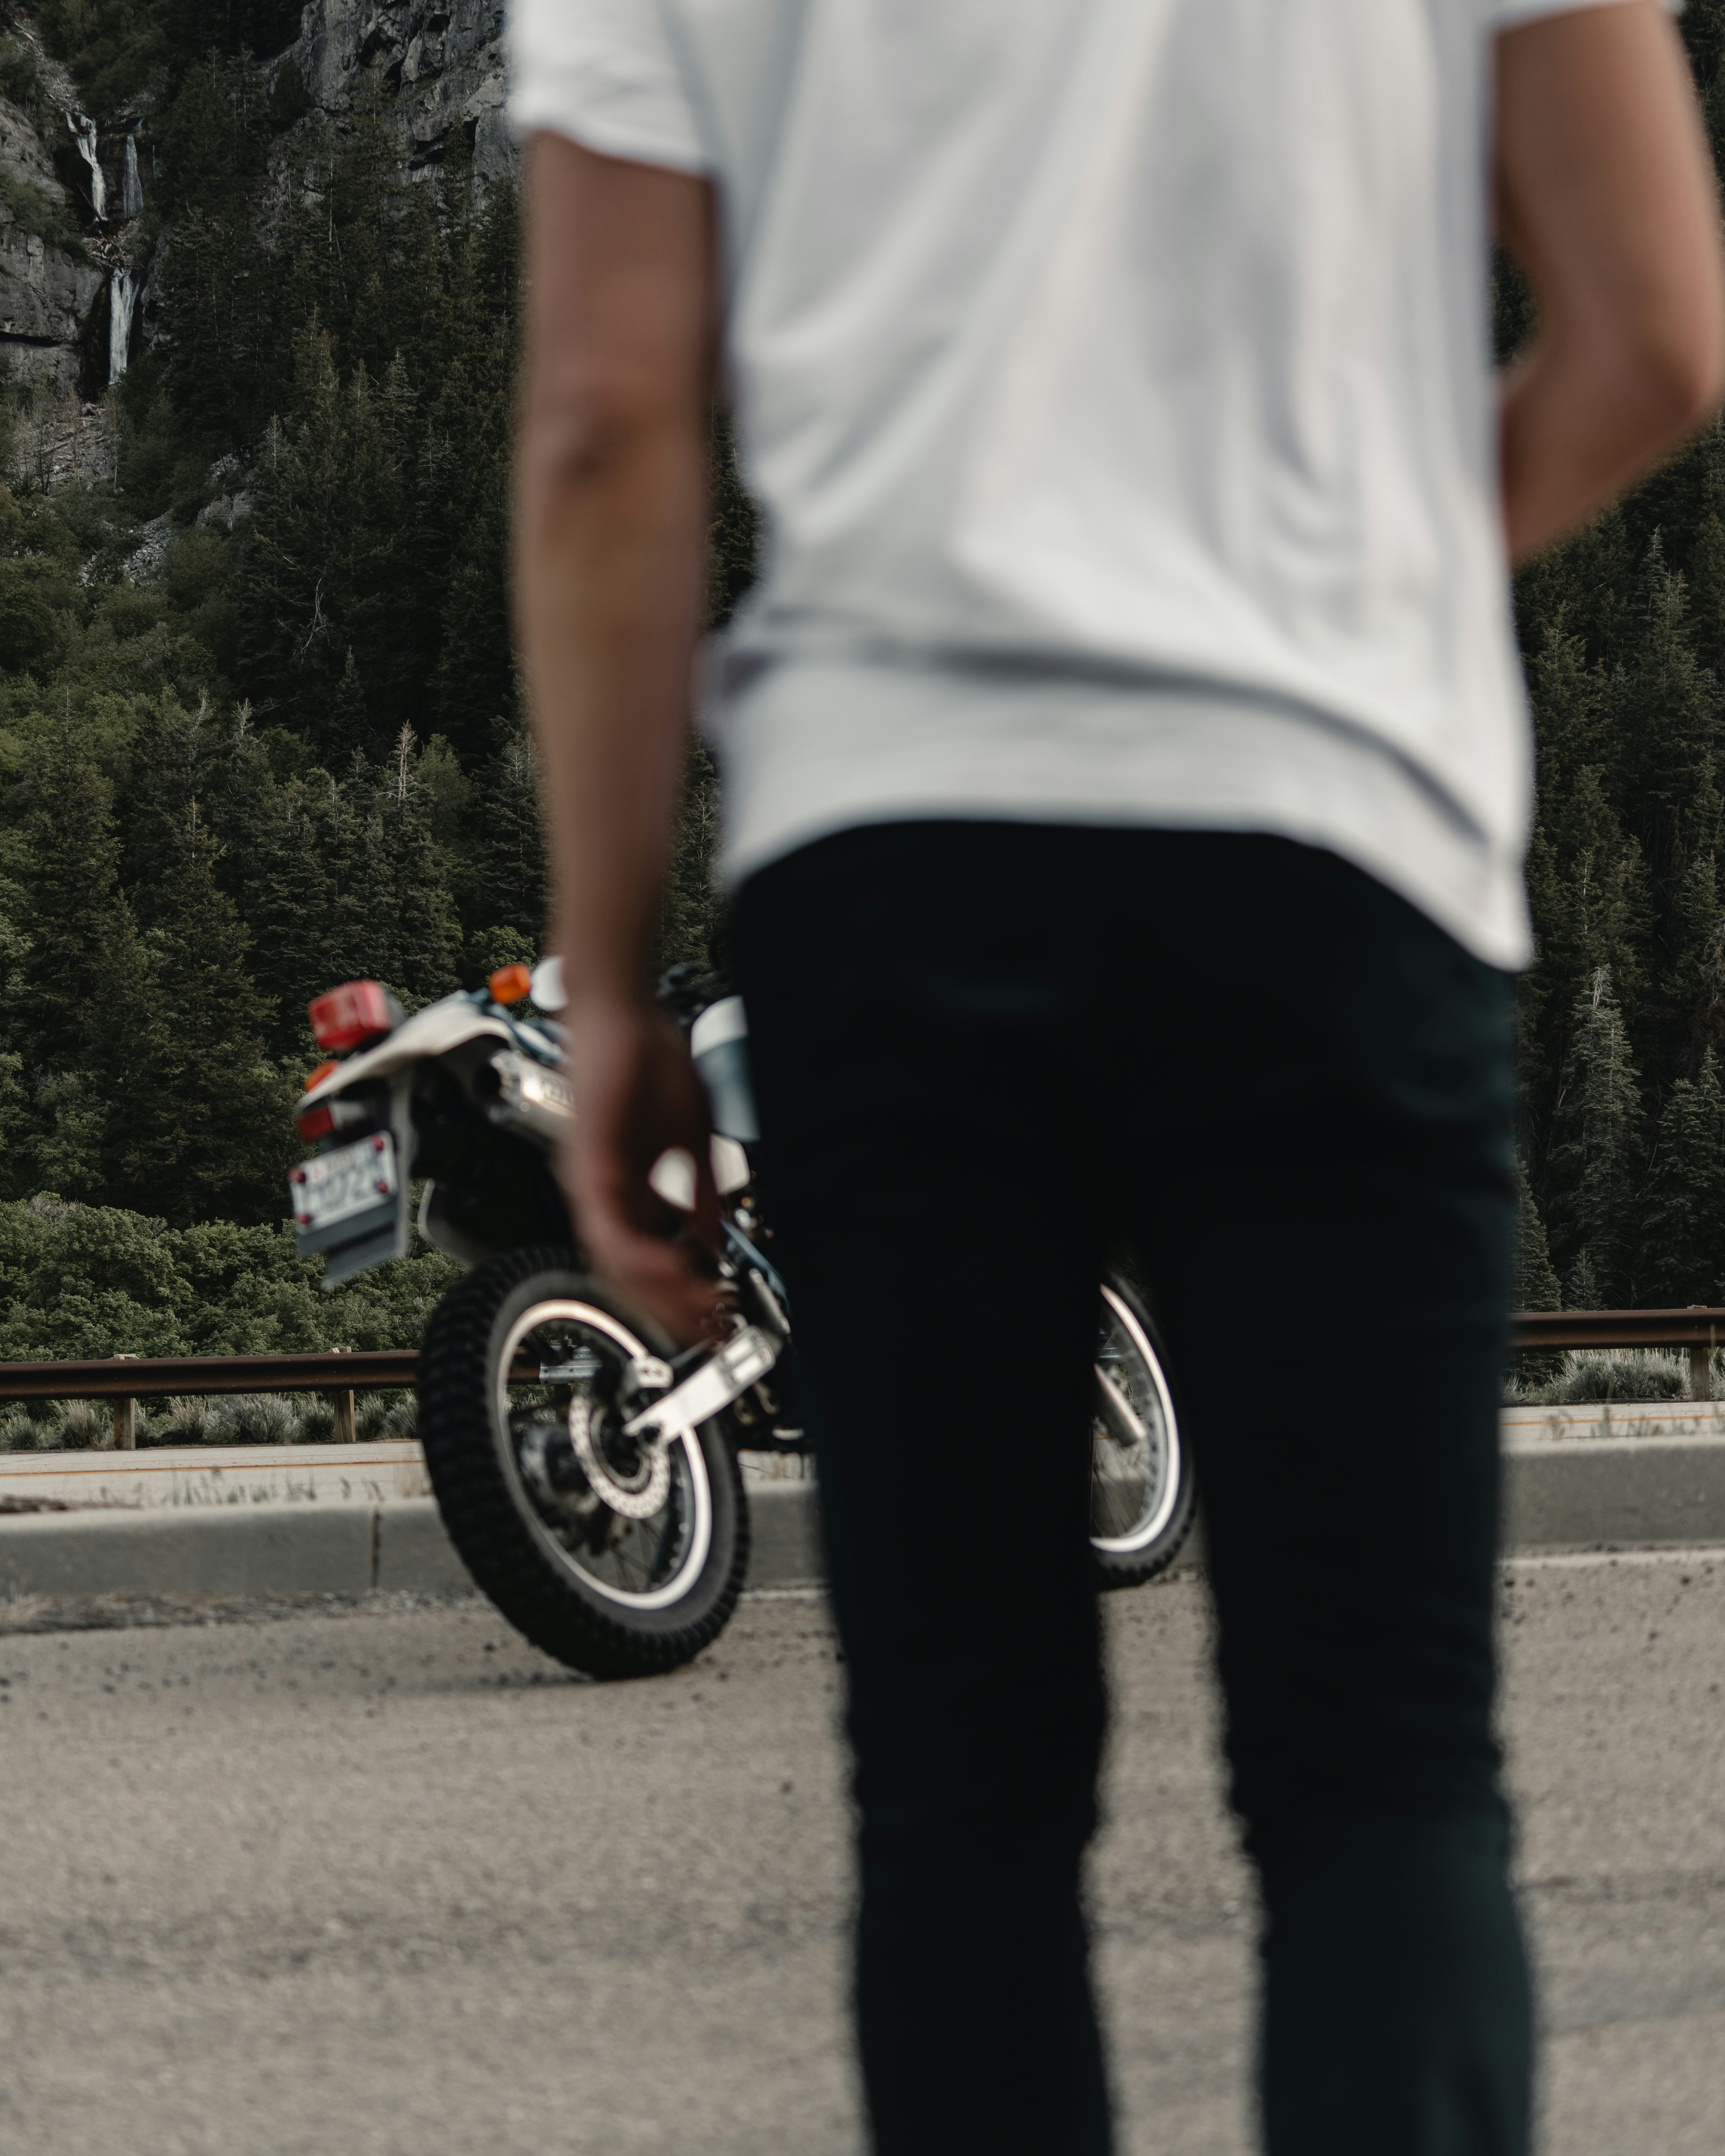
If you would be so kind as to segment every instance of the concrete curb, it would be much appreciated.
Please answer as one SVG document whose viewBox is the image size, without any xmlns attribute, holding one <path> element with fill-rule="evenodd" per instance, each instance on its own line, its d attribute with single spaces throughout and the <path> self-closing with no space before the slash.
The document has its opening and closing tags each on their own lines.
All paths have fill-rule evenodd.
<svg viewBox="0 0 1725 2156">
<path fill-rule="evenodd" d="M 429 1499 L 377 1504 L 311 1503 L 74 1512 L 0 1517 L 0 1602 L 35 1596 L 70 1599 L 113 1594 L 241 1598 L 378 1591 L 446 1592 L 471 1584 Z M 1725 1544 L 1725 1442 L 1646 1440 L 1563 1441 L 1505 1453 L 1505 1548 L 1508 1553 L 1602 1546 Z M 790 1481 L 752 1484 L 748 1491 L 753 1537 L 747 1586 L 775 1589 L 818 1584 L 823 1573 L 816 1485 Z M 1196 1535 L 1176 1569 L 1189 1572 L 1202 1558 Z"/>
<path fill-rule="evenodd" d="M 261 1597 L 288 1594 L 358 1594 L 373 1587 L 379 1507 L 305 1504 L 198 1510 L 96 1511 L 27 1515 L 0 1520 L 0 1599 L 39 1596 L 81 1598 L 121 1593 L 142 1595 Z"/>
<path fill-rule="evenodd" d="M 1509 1450 L 1504 1455 L 1504 1543 L 1509 1552 L 1613 1544 L 1671 1543 L 1694 1544 L 1725 1541 L 1725 1441 L 1645 1439 L 1581 1440 Z"/>
<path fill-rule="evenodd" d="M 26 1598 L 83 1599 L 109 1595 L 258 1599 L 311 1594 L 358 1594 L 372 1591 L 444 1592 L 472 1585 L 431 1500 L 405 1500 L 380 1505 L 322 1503 L 82 1511 L 0 1517 L 0 1603 Z M 750 1490 L 752 1542 L 749 1587 L 813 1584 L 822 1573 L 814 1486 L 787 1482 Z"/>
</svg>

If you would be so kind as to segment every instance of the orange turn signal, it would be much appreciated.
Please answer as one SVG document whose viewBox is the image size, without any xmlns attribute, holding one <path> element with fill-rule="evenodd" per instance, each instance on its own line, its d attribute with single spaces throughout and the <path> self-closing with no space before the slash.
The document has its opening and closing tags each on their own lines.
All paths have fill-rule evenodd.
<svg viewBox="0 0 1725 2156">
<path fill-rule="evenodd" d="M 500 1004 L 509 1005 L 526 998 L 530 994 L 531 977 L 530 970 L 525 964 L 515 963 L 496 970 L 488 977 L 488 988 L 492 998 Z"/>
<path fill-rule="evenodd" d="M 317 1065 L 306 1075 L 303 1082 L 303 1088 L 306 1092 L 313 1090 L 329 1075 L 341 1066 L 336 1060 L 326 1060 Z"/>
</svg>

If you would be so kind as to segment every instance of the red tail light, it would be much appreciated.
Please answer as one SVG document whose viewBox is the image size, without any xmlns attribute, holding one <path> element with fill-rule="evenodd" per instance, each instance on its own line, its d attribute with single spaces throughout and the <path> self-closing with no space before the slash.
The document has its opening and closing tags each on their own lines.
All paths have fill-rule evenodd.
<svg viewBox="0 0 1725 2156">
<path fill-rule="evenodd" d="M 391 1031 L 396 1018 L 383 986 L 374 980 L 347 983 L 313 1000 L 307 1008 L 311 1027 L 318 1046 L 339 1054 Z"/>
<path fill-rule="evenodd" d="M 302 1142 L 313 1142 L 330 1134 L 336 1126 L 332 1108 L 326 1103 L 321 1103 L 304 1111 L 295 1118 L 296 1128 Z"/>
</svg>

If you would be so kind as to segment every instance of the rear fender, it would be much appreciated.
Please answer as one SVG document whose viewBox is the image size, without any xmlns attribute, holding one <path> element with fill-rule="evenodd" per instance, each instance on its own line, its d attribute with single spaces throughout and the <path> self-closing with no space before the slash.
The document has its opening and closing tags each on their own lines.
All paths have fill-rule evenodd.
<svg viewBox="0 0 1725 2156">
<path fill-rule="evenodd" d="M 471 1042 L 482 1042 L 514 1048 L 516 1037 L 504 1022 L 478 1007 L 466 995 L 457 993 L 416 1013 L 375 1047 L 345 1060 L 306 1094 L 302 1107 L 315 1105 L 369 1080 L 393 1078 L 415 1063 L 445 1056 Z"/>
</svg>

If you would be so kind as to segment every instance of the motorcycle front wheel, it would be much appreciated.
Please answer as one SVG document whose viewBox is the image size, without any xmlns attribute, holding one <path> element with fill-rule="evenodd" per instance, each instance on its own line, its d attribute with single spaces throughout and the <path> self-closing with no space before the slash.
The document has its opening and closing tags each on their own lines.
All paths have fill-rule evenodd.
<svg viewBox="0 0 1725 2156">
<path fill-rule="evenodd" d="M 629 1440 L 626 1378 L 631 1365 L 668 1353 L 564 1251 L 516 1251 L 480 1265 L 448 1294 L 432 1318 L 420 1362 L 418 1422 L 429 1475 L 445 1527 L 477 1585 L 524 1636 L 566 1665 L 604 1679 L 656 1675 L 687 1663 L 720 1634 L 735 1607 L 748 1563 L 748 1522 L 738 1464 L 719 1418 L 655 1452 Z"/>
<path fill-rule="evenodd" d="M 1110 1272 L 1101 1289 L 1091 1421 L 1091 1540 L 1098 1586 L 1108 1589 L 1140 1585 L 1169 1568 L 1190 1532 L 1196 1506 L 1196 1485 L 1154 1323 L 1141 1296 L 1122 1274 Z"/>
</svg>

